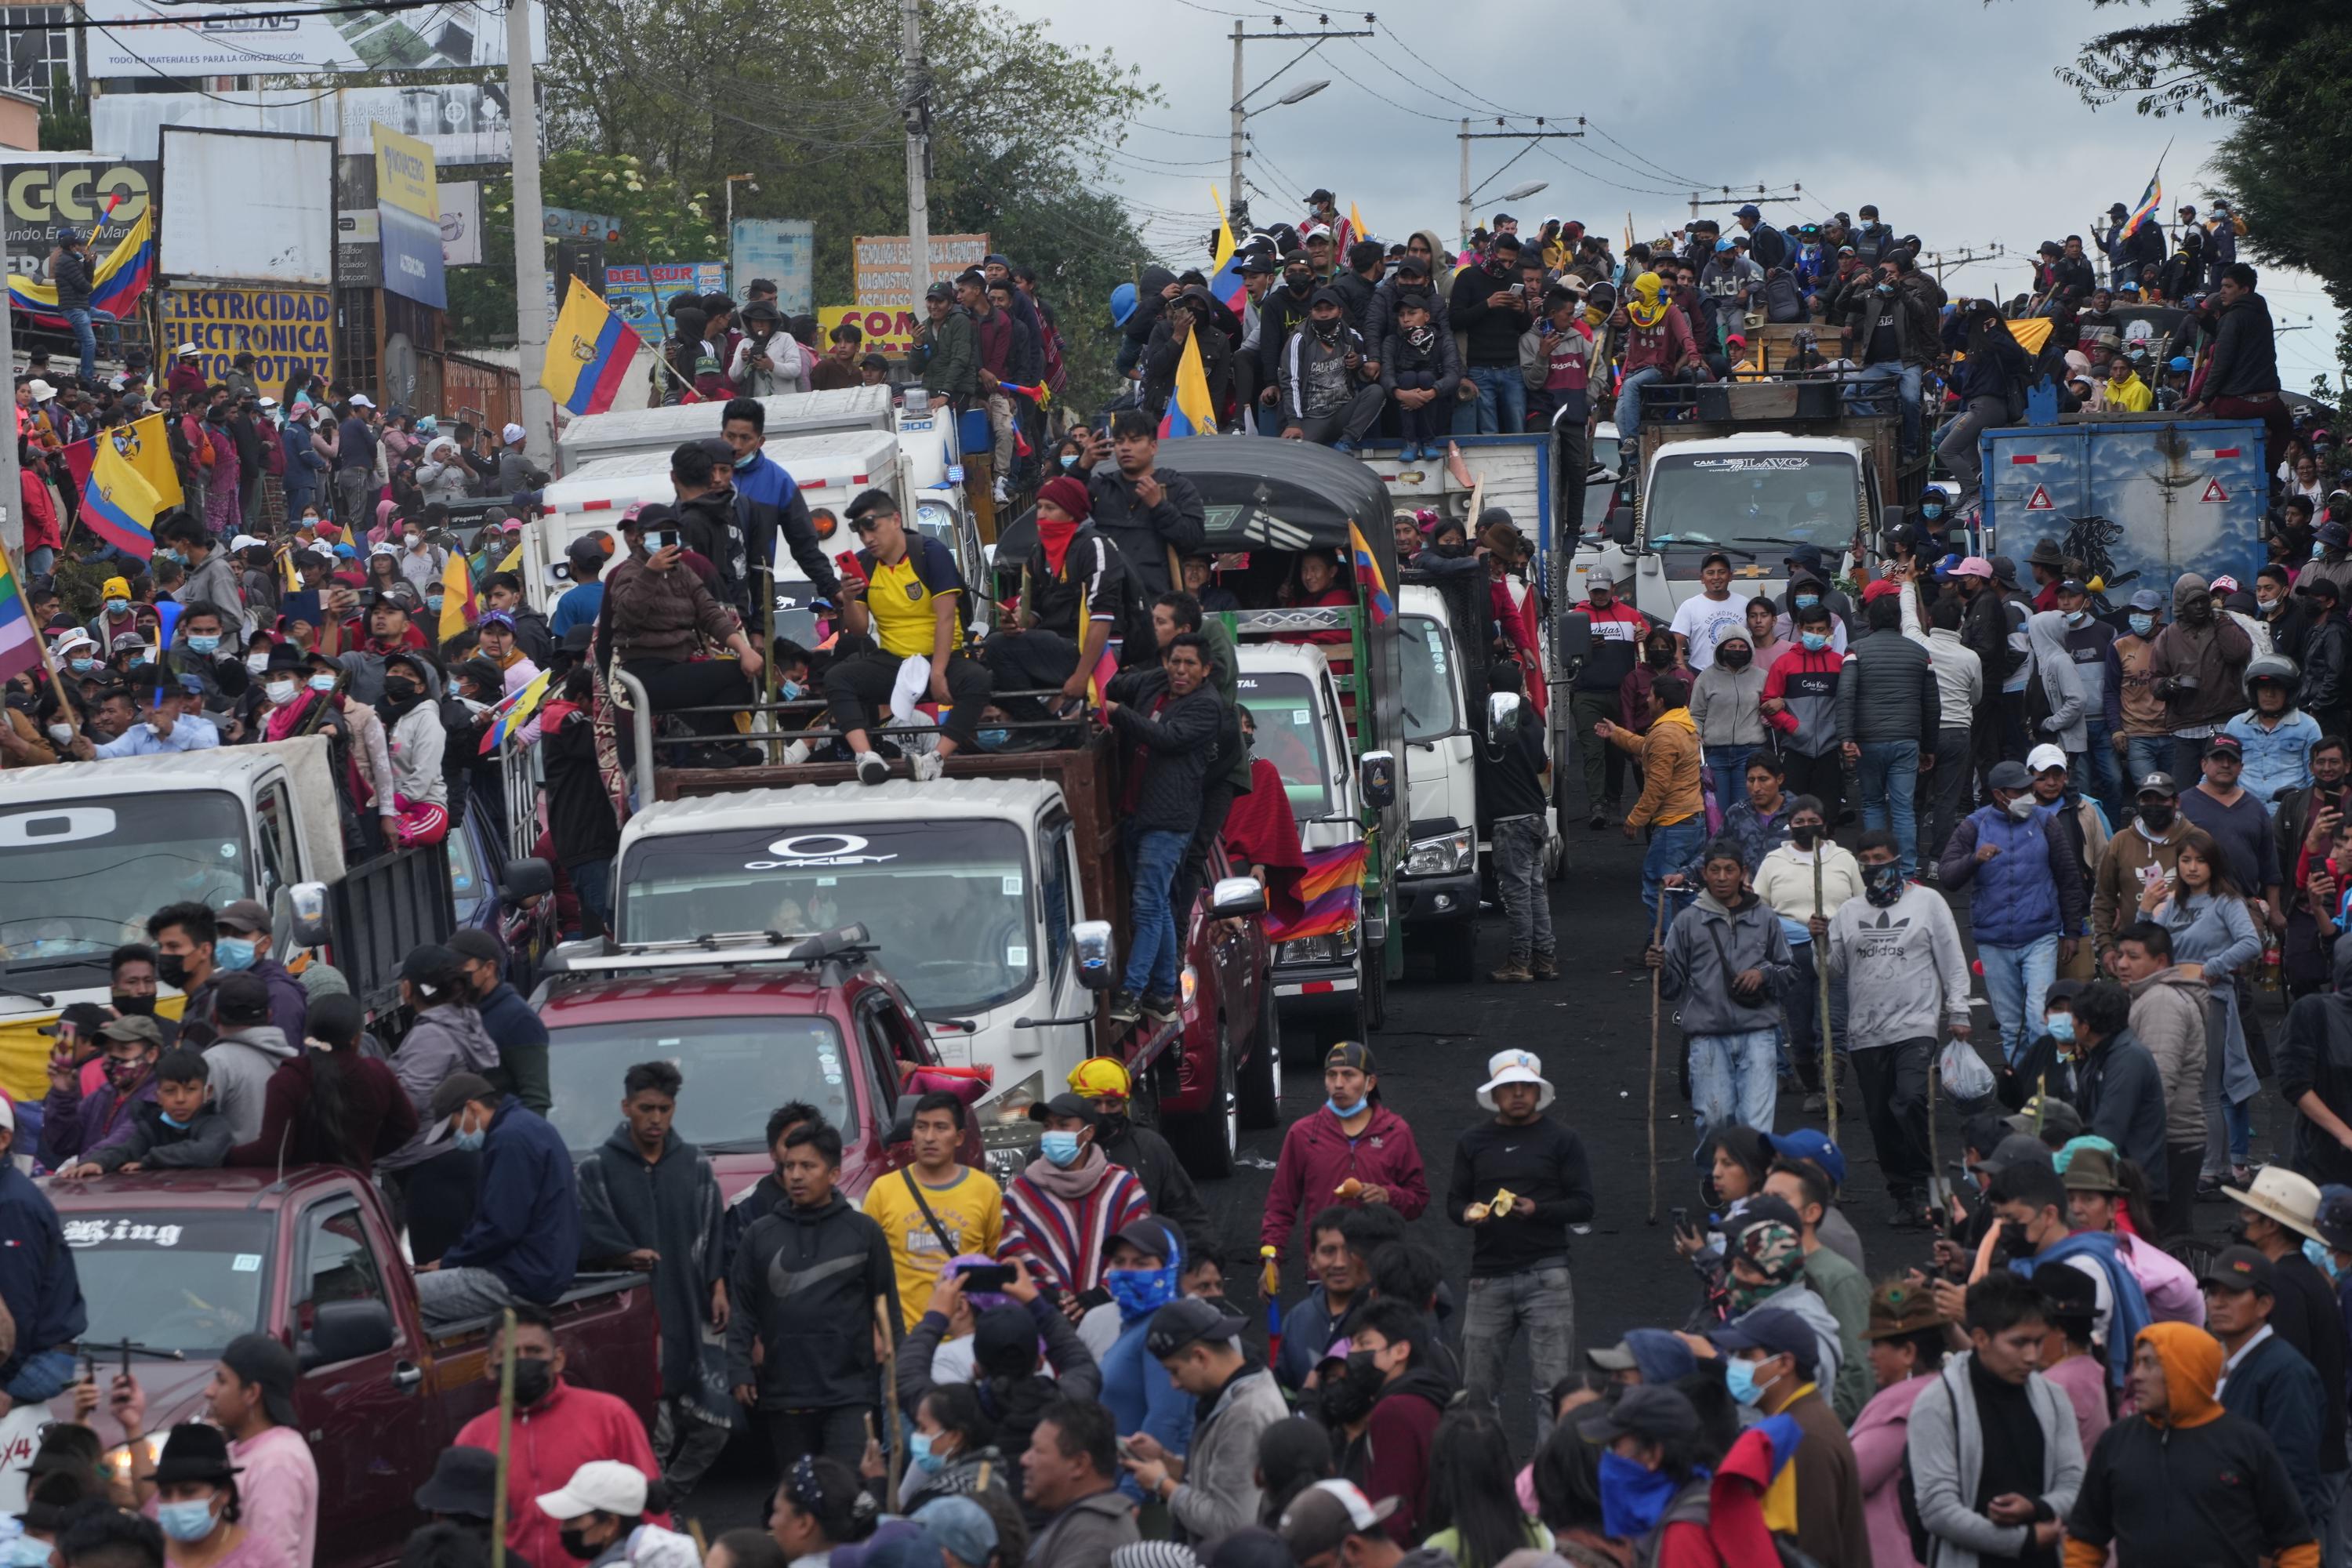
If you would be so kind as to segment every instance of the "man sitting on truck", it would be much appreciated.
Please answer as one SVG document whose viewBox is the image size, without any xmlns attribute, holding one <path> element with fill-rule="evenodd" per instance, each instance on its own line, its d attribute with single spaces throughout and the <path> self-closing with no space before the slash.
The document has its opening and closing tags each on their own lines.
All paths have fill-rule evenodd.
<svg viewBox="0 0 2352 1568">
<path fill-rule="evenodd" d="M 871 637 L 874 647 L 836 658 L 824 675 L 824 693 L 853 755 L 859 782 L 877 784 L 888 776 L 888 763 L 871 748 L 869 708 L 890 694 L 909 658 L 929 660 L 929 698 L 950 708 L 936 751 L 914 751 L 909 762 L 917 780 L 937 779 L 944 762 L 961 749 L 977 747 L 976 726 L 992 688 L 990 670 L 963 650 L 966 588 L 951 550 L 938 538 L 907 530 L 898 506 L 887 490 L 872 487 L 850 502 L 847 524 L 862 542 L 854 558 L 860 581 L 843 587 L 843 626 L 850 636 Z"/>
<path fill-rule="evenodd" d="M 1039 486 L 1034 514 L 1038 541 L 1024 562 L 1013 615 L 983 645 L 982 654 L 998 689 L 1021 691 L 1058 684 L 1060 710 L 1082 700 L 1112 637 L 1121 637 L 1127 658 L 1139 658 L 1155 647 L 1150 628 L 1148 604 L 1137 592 L 1131 571 L 1118 547 L 1089 525 L 1092 502 L 1087 487 L 1065 474 Z M 1044 715 L 1024 710 L 1024 719 Z"/>
<path fill-rule="evenodd" d="M 419 1306 L 429 1331 L 436 1331 L 524 1301 L 553 1304 L 572 1284 L 580 1251 L 581 1215 L 572 1164 L 562 1134 L 512 1095 L 501 1096 L 488 1079 L 474 1072 L 458 1072 L 443 1080 L 429 1100 L 429 1121 L 448 1125 L 457 1149 L 481 1152 L 474 1216 L 459 1240 L 436 1261 L 415 1270 Z"/>
<path fill-rule="evenodd" d="M 139 718 L 115 740 L 96 746 L 85 736 L 75 739 L 72 748 L 76 756 L 85 761 L 212 749 L 221 744 L 218 729 L 200 712 L 202 698 L 185 691 L 160 666 L 146 666 L 133 670 L 128 679 L 131 693 L 138 704 Z"/>
</svg>

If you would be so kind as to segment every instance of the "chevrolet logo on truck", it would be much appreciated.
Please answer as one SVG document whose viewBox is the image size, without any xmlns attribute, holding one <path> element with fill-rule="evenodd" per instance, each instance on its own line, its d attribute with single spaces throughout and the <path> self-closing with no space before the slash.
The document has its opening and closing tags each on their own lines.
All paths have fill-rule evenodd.
<svg viewBox="0 0 2352 1568">
<path fill-rule="evenodd" d="M 770 853 L 781 858 L 746 862 L 745 869 L 759 870 L 880 864 L 898 859 L 897 854 L 862 854 L 871 841 L 862 837 L 845 834 L 821 833 L 796 836 L 775 841 L 769 846 Z"/>
</svg>

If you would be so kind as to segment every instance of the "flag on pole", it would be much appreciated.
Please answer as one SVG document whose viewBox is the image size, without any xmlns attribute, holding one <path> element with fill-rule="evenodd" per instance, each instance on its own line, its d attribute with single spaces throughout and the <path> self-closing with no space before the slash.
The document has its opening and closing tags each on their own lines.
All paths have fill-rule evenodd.
<svg viewBox="0 0 2352 1568">
<path fill-rule="evenodd" d="M 552 672 L 543 671 L 517 691 L 505 699 L 497 710 L 495 721 L 480 743 L 479 754 L 490 755 L 501 747 L 509 735 L 528 723 L 546 694 Z"/>
<path fill-rule="evenodd" d="M 2122 230 L 2122 237 L 2129 237 L 2145 222 L 2151 218 L 2158 211 L 2163 200 L 2159 164 L 2158 168 L 2153 173 L 2138 205 L 2128 217 Z"/>
<path fill-rule="evenodd" d="M 1215 186 L 1212 184 L 1213 207 L 1217 213 L 1217 242 L 1208 285 L 1211 294 L 1240 314 L 1246 293 L 1245 279 L 1239 269 L 1237 248 L 1221 198 Z"/>
<path fill-rule="evenodd" d="M 25 594 L 4 550 L 0 548 L 0 681 L 12 680 L 18 675 L 44 668 L 42 645 Z"/>
<path fill-rule="evenodd" d="M 155 256 L 152 208 L 128 230 L 121 241 L 94 272 L 90 309 L 92 312 L 121 321 L 133 314 L 138 299 L 152 278 Z M 27 313 L 36 324 L 62 329 L 68 325 L 58 306 L 55 285 L 12 275 L 7 279 L 13 307 Z"/>
<path fill-rule="evenodd" d="M 614 314 L 604 300 L 575 277 L 571 284 L 549 340 L 540 381 L 560 405 L 575 416 L 597 414 L 610 407 L 643 341 Z"/>
<path fill-rule="evenodd" d="M 1350 244 L 1369 237 L 1368 230 L 1352 199 L 1349 207 L 1348 236 Z M 1344 253 L 1340 258 L 1344 265 Z"/>
<path fill-rule="evenodd" d="M 1216 434 L 1217 428 L 1216 410 L 1207 382 L 1197 333 L 1187 337 L 1179 363 L 1172 394 L 1160 426 L 1159 436 L 1162 440 L 1200 434 Z"/>
<path fill-rule="evenodd" d="M 155 414 L 102 433 L 104 439 L 154 491 L 159 500 L 159 512 L 181 506 L 184 496 L 171 458 L 164 415 Z M 78 488 L 87 488 L 96 462 L 100 436 L 64 447 L 60 452 Z"/>
<path fill-rule="evenodd" d="M 1390 586 L 1377 559 L 1358 525 L 1352 520 L 1349 524 L 1350 544 L 1358 586 L 1365 595 L 1374 625 L 1384 623 L 1393 615 L 1394 605 Z"/>
<path fill-rule="evenodd" d="M 437 630 L 438 640 L 445 643 L 477 623 L 479 608 L 467 557 L 462 551 L 451 551 L 441 578 L 444 596 Z"/>
<path fill-rule="evenodd" d="M 155 519 L 165 508 L 156 490 L 123 455 L 112 440 L 101 442 L 81 496 L 80 519 L 110 545 L 143 559 L 152 559 L 154 548 L 152 528 Z"/>
</svg>

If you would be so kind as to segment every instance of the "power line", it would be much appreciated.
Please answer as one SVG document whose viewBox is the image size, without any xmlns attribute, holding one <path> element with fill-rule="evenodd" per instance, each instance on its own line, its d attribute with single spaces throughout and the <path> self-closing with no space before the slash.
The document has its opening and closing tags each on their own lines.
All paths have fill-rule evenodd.
<svg viewBox="0 0 2352 1568">
<path fill-rule="evenodd" d="M 1469 100 L 1484 105 L 1489 109 L 1513 118 L 1532 119 L 1534 115 L 1501 105 L 1471 89 L 1444 72 L 1432 61 L 1414 52 L 1404 40 L 1384 23 L 1374 17 L 1372 21 L 1374 27 L 1406 51 L 1407 58 L 1429 69 Z"/>
</svg>

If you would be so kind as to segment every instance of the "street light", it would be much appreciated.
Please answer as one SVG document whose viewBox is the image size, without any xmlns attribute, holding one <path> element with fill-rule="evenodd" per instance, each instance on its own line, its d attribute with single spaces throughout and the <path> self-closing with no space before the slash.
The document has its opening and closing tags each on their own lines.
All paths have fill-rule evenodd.
<svg viewBox="0 0 2352 1568">
<path fill-rule="evenodd" d="M 1297 87 L 1274 102 L 1255 110 L 1246 110 L 1244 106 L 1247 99 L 1268 83 L 1263 83 L 1246 92 L 1241 91 L 1239 45 L 1237 43 L 1234 84 L 1237 96 L 1230 105 L 1229 183 L 1233 199 L 1236 204 L 1243 202 L 1242 179 L 1245 121 L 1272 108 L 1296 104 L 1327 89 L 1330 84 L 1328 79 L 1319 79 Z"/>
<path fill-rule="evenodd" d="M 760 188 L 753 174 L 747 173 L 725 175 L 725 209 L 728 243 L 732 246 L 732 215 L 734 201 L 734 187 L 739 183 L 744 184 L 751 194 L 758 194 Z"/>
<path fill-rule="evenodd" d="M 1329 79 L 1318 79 L 1297 89 L 1276 100 L 1276 106 L 1285 106 L 1297 103 L 1320 92 L 1330 85 Z"/>
<path fill-rule="evenodd" d="M 1547 189 L 1549 181 L 1537 181 L 1517 186 L 1505 193 L 1499 199 L 1507 202 L 1522 201 Z"/>
</svg>

